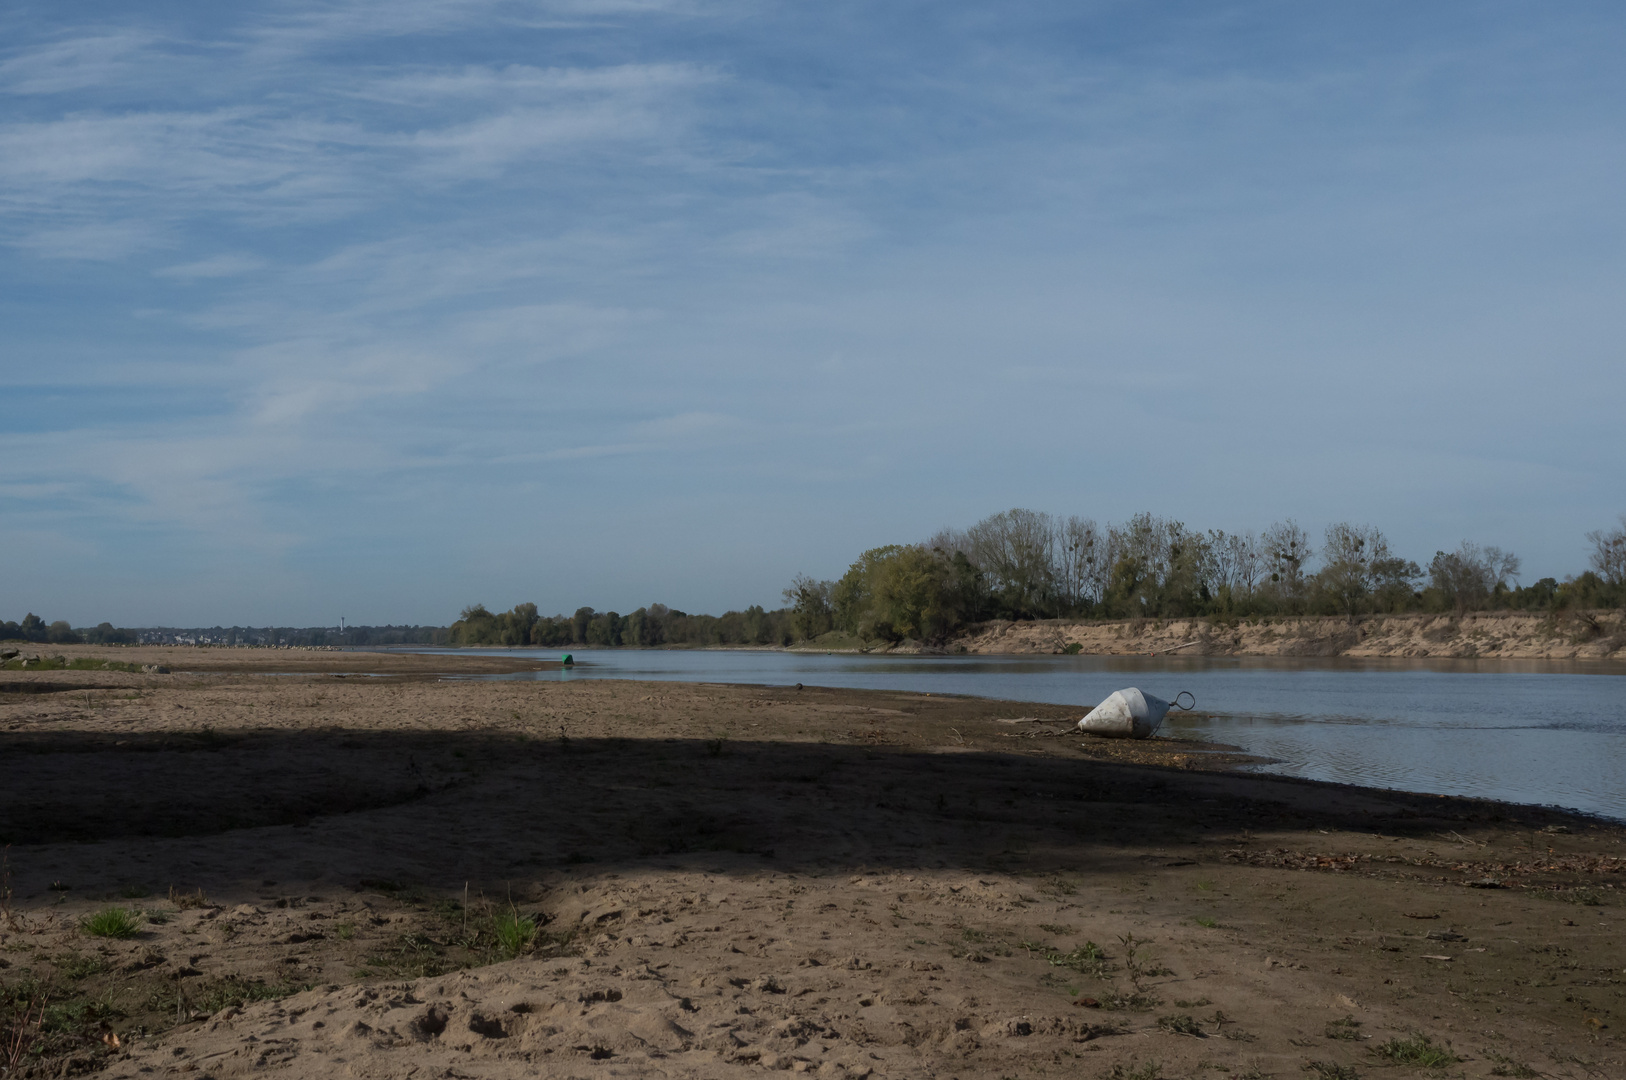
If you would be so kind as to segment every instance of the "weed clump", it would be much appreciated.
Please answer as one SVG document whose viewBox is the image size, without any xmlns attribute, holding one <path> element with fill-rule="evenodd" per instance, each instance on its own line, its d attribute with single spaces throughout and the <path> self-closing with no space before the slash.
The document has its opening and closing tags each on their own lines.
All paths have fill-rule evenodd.
<svg viewBox="0 0 1626 1080">
<path fill-rule="evenodd" d="M 1442 1067 L 1457 1063 L 1464 1060 L 1453 1053 L 1448 1044 L 1443 1047 L 1433 1043 L 1426 1035 L 1419 1033 L 1408 1039 L 1393 1038 L 1373 1049 L 1375 1053 L 1397 1064 L 1429 1068 Z"/>
<path fill-rule="evenodd" d="M 76 981 L 108 971 L 110 967 L 106 959 L 100 956 L 87 956 L 79 954 L 68 954 L 54 959 L 53 963 L 59 973 L 68 979 Z"/>
<path fill-rule="evenodd" d="M 1161 1064 L 1154 1060 L 1137 1067 L 1120 1064 L 1114 1065 L 1111 1071 L 1103 1075 L 1103 1080 L 1162 1080 Z"/>
<path fill-rule="evenodd" d="M 1360 1035 L 1358 1030 L 1363 1022 L 1353 1019 L 1351 1015 L 1346 1015 L 1343 1019 L 1330 1021 L 1326 1024 L 1325 1035 L 1328 1039 L 1351 1041 L 1359 1039 Z"/>
<path fill-rule="evenodd" d="M 112 907 L 97 912 L 84 918 L 81 924 L 83 931 L 90 936 L 123 940 L 135 937 L 139 933 L 140 919 L 137 913 L 129 909 L 120 907 Z"/>
<path fill-rule="evenodd" d="M 1490 1075 L 1500 1077 L 1509 1077 L 1515 1080 L 1535 1080 L 1543 1074 L 1525 1064 L 1493 1050 L 1487 1050 L 1485 1055 L 1497 1064 L 1490 1071 Z"/>
<path fill-rule="evenodd" d="M 1160 1017 L 1157 1022 L 1160 1029 L 1175 1034 L 1197 1037 L 1206 1037 L 1200 1025 L 1193 1017 L 1187 1014 L 1181 1015 L 1171 1015 Z"/>
<path fill-rule="evenodd" d="M 535 919 L 521 916 L 511 908 L 508 912 L 501 912 L 493 919 L 493 931 L 499 952 L 508 957 L 516 957 L 530 948 L 537 936 L 537 925 Z"/>
<path fill-rule="evenodd" d="M 1360 1075 L 1352 1066 L 1342 1065 L 1336 1063 L 1320 1061 L 1310 1061 L 1305 1064 L 1303 1068 L 1305 1072 L 1312 1073 L 1319 1080 L 1361 1080 Z"/>
<path fill-rule="evenodd" d="M 1087 941 L 1070 952 L 1051 951 L 1046 953 L 1046 960 L 1051 966 L 1065 968 L 1100 979 L 1110 978 L 1111 969 L 1105 954 L 1101 948 L 1092 941 Z"/>
</svg>

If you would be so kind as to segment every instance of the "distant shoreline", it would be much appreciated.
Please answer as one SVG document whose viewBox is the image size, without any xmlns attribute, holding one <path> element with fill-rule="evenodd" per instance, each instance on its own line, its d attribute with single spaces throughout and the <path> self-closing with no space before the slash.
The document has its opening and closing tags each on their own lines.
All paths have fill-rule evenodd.
<svg viewBox="0 0 1626 1080">
<path fill-rule="evenodd" d="M 280 647 L 210 644 L 66 646 L 27 642 L 6 642 L 23 656 L 43 657 L 86 649 L 116 649 L 121 655 L 147 649 L 262 650 L 296 654 L 462 652 L 475 650 L 568 652 L 597 650 L 787 652 L 863 655 L 996 655 L 1176 656 L 1386 659 L 1486 659 L 1626 662 L 1626 610 L 1533 613 L 1501 611 L 1435 615 L 1431 614 L 1366 615 L 1352 620 L 1338 616 L 1269 616 L 1227 621 L 1203 618 L 1098 621 L 1050 620 L 981 622 L 939 646 L 911 640 L 888 644 L 835 633 L 785 646 L 728 644 L 513 646 L 491 645 L 343 645 Z"/>
</svg>

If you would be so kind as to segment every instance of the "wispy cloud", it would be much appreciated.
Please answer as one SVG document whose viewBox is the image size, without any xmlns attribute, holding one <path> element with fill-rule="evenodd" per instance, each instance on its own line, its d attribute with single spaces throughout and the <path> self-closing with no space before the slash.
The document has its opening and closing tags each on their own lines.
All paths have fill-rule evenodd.
<svg viewBox="0 0 1626 1080">
<path fill-rule="evenodd" d="M 187 280 L 225 278 L 251 273 L 267 266 L 266 261 L 258 256 L 234 253 L 228 253 L 163 268 L 154 272 L 156 276 Z"/>
<path fill-rule="evenodd" d="M 886 6 L 494 0 L 275 0 L 261 5 L 128 10 L 90 26 L 66 6 L 22 5 L 0 55 L 0 258 L 7 376 L 74 403 L 0 433 L 8 530 L 51 559 L 44 536 L 75 530 L 132 559 L 227 567 L 196 594 L 377 548 L 353 577 L 434 563 L 450 543 L 488 543 L 453 519 L 503 522 L 491 533 L 580 540 L 582 572 L 618 588 L 647 508 L 660 506 L 671 558 L 728 567 L 695 587 L 707 607 L 754 600 L 787 569 L 831 570 L 859 535 L 901 538 L 1018 501 L 1106 516 L 1150 505 L 1228 526 L 1295 511 L 1291 486 L 1379 508 L 1403 459 L 1436 464 L 1415 498 L 1451 505 L 1451 535 L 1502 514 L 1481 496 L 1502 475 L 1527 499 L 1577 518 L 1626 467 L 1612 445 L 1572 469 L 1531 431 L 1609 420 L 1622 406 L 1612 299 L 1626 286 L 1618 176 L 1626 16 L 1410 11 L 1395 26 L 1365 14 L 1249 5 L 1149 17 L 1131 5 L 947 5 L 928 19 Z M 791 555 L 733 542 L 768 506 L 813 537 Z M 1377 431 L 1405 452 L 1357 452 L 1328 434 Z M 1125 416 L 1155 435 L 1094 436 Z M 130 385 L 151 391 L 139 408 L 115 404 Z"/>
</svg>

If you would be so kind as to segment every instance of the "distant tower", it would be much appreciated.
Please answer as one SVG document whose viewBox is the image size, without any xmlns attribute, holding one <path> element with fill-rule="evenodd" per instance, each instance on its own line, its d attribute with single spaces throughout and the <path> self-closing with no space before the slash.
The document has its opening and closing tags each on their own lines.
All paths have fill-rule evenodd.
<svg viewBox="0 0 1626 1080">
<path fill-rule="evenodd" d="M 345 616 L 341 615 L 340 628 L 341 636 L 344 632 L 344 617 Z"/>
</svg>

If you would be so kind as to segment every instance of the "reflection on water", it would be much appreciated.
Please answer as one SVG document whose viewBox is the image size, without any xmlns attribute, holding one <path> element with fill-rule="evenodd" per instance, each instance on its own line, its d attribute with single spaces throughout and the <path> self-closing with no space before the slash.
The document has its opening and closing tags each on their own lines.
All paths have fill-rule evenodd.
<svg viewBox="0 0 1626 1080">
<path fill-rule="evenodd" d="M 1198 698 L 1195 712 L 1170 714 L 1163 733 L 1233 744 L 1275 760 L 1270 771 L 1336 781 L 1436 793 L 1468 794 L 1528 803 L 1555 804 L 1626 820 L 1626 664 L 1531 661 L 1048 656 L 882 657 L 726 650 L 698 651 L 576 650 L 576 668 L 497 677 L 556 681 L 601 678 L 824 686 L 922 691 L 1076 705 L 1081 714 L 1114 690 L 1131 684 L 1164 698 L 1186 689 Z M 492 653 L 558 658 L 557 650 L 488 650 Z"/>
</svg>

